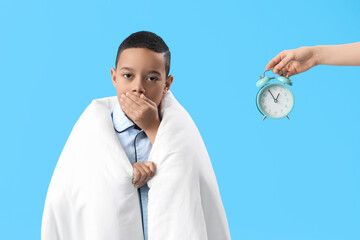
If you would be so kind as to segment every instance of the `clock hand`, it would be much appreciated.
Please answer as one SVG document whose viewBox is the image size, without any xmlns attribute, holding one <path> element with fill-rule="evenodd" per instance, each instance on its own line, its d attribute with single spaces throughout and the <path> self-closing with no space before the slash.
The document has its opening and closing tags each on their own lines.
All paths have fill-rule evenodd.
<svg viewBox="0 0 360 240">
<path fill-rule="evenodd" d="M 276 100 L 270 90 L 269 88 L 268 90 L 273 98 L 275 100 Z"/>
<path fill-rule="evenodd" d="M 277 98 L 274 100 L 277 100 L 280 94 L 281 93 L 278 93 Z"/>
</svg>

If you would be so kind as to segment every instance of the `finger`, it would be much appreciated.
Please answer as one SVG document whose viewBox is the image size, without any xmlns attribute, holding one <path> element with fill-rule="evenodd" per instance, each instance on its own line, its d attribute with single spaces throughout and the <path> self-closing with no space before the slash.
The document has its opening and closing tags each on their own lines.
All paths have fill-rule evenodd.
<svg viewBox="0 0 360 240">
<path fill-rule="evenodd" d="M 134 166 L 134 169 L 136 169 L 138 174 L 137 177 L 136 181 L 133 182 L 136 187 L 139 187 L 137 186 L 142 180 L 143 182 L 144 175 L 146 175 L 145 171 L 142 169 L 144 168 L 142 168 L 140 163 L 136 163 L 132 166 Z"/>
<path fill-rule="evenodd" d="M 125 100 L 129 103 L 131 103 L 135 104 L 139 106 L 143 105 L 143 100 L 139 97 L 135 95 L 128 92 L 127 92 L 125 96 Z"/>
<path fill-rule="evenodd" d="M 151 171 L 149 167 L 147 165 L 143 164 L 142 165 L 143 169 L 146 173 L 145 178 L 143 181 L 144 184 L 147 183 L 147 182 L 151 177 L 152 172 Z"/>
<path fill-rule="evenodd" d="M 280 73 L 282 73 L 278 75 L 285 76 L 286 76 L 288 72 L 286 69 L 287 68 L 282 68 L 284 69 L 281 69 Z"/>
<path fill-rule="evenodd" d="M 123 111 L 128 118 L 132 119 L 133 113 L 133 109 L 134 109 L 131 105 L 127 103 L 122 100 L 120 100 L 120 106 Z"/>
<path fill-rule="evenodd" d="M 283 74 L 287 77 L 289 77 L 296 74 L 294 67 L 294 62 L 292 61 L 291 60 L 287 66 L 286 64 L 286 67 L 284 69 L 285 74 Z"/>
<path fill-rule="evenodd" d="M 125 101 L 123 97 L 120 97 L 119 102 L 121 108 L 125 113 L 127 110 L 127 105 L 126 107 L 127 103 L 126 105 Z"/>
<path fill-rule="evenodd" d="M 287 54 L 285 58 L 282 59 L 280 63 L 278 63 L 275 67 L 274 65 L 274 69 L 280 70 L 281 69 L 285 68 L 288 63 L 292 60 L 292 54 L 288 53 L 290 54 Z"/>
<path fill-rule="evenodd" d="M 130 110 L 139 108 L 140 106 L 127 96 L 125 94 L 121 94 L 120 99 L 120 108 L 121 106 L 124 111 L 128 111 L 125 113 L 129 113 Z"/>
<path fill-rule="evenodd" d="M 135 184 L 139 181 L 141 174 L 139 170 L 138 170 L 136 166 L 133 165 L 134 171 L 134 176 L 132 182 L 134 184 Z"/>
<path fill-rule="evenodd" d="M 275 74 L 277 74 L 281 75 L 281 71 L 279 71 L 279 70 L 274 68 L 272 72 Z"/>
<path fill-rule="evenodd" d="M 272 68 L 281 61 L 283 54 L 283 52 L 280 53 L 269 62 L 266 67 L 265 70 L 268 70 Z"/>
<path fill-rule="evenodd" d="M 144 183 L 140 183 L 140 182 L 135 186 L 138 188 L 140 188 L 146 184 Z"/>
<path fill-rule="evenodd" d="M 149 172 L 149 176 L 148 174 L 145 180 L 144 179 L 143 185 L 144 185 L 149 181 L 151 177 L 150 174 L 150 169 Z"/>
<path fill-rule="evenodd" d="M 123 107 L 128 110 L 132 108 L 133 104 L 133 102 L 129 99 L 128 98 L 125 94 L 121 94 L 120 99 L 120 106 Z"/>
<path fill-rule="evenodd" d="M 145 166 L 146 164 L 149 168 L 151 172 L 151 176 L 152 178 L 155 174 L 156 170 L 156 166 L 154 162 L 145 162 Z"/>
<path fill-rule="evenodd" d="M 126 100 L 126 96 L 124 96 L 122 95 L 120 99 L 120 106 L 122 110 L 123 110 L 125 114 L 129 119 L 134 120 L 136 118 L 138 109 L 139 109 L 139 106 L 130 100 Z"/>
<path fill-rule="evenodd" d="M 144 100 L 150 104 L 154 106 L 156 106 L 156 103 L 152 101 L 152 100 L 148 98 L 143 94 L 142 95 L 141 93 L 140 98 Z"/>
<path fill-rule="evenodd" d="M 149 174 L 145 172 L 147 171 L 143 168 L 144 165 L 146 169 L 147 168 L 144 164 L 142 167 L 141 165 L 141 176 L 139 180 L 135 185 L 135 187 L 139 188 L 146 184 L 148 180 L 151 177 L 147 176 L 150 175 L 150 170 L 148 170 L 149 172 Z M 139 166 L 140 168 L 140 165 Z"/>
<path fill-rule="evenodd" d="M 126 117 L 129 117 L 127 118 L 132 119 L 132 108 L 121 99 L 120 100 L 120 106 Z"/>
<path fill-rule="evenodd" d="M 139 166 L 138 164 L 139 169 L 141 172 L 141 176 L 138 182 L 137 181 L 137 185 L 143 185 L 145 183 L 145 179 L 146 179 L 148 174 L 147 172 L 151 173 L 150 172 L 150 171 L 144 164 L 139 162 Z"/>
<path fill-rule="evenodd" d="M 153 175 L 152 176 L 152 172 L 148 166 L 144 164 L 144 166 L 147 170 L 147 175 L 145 181 L 144 179 L 144 183 L 147 183 Z"/>
</svg>

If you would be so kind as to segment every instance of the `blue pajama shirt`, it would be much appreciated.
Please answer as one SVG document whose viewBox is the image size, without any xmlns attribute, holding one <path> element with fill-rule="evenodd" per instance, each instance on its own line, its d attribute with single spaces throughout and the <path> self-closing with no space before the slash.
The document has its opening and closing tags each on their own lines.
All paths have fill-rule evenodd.
<svg viewBox="0 0 360 240">
<path fill-rule="evenodd" d="M 132 165 L 136 162 L 146 162 L 152 147 L 150 141 L 146 135 L 144 131 L 139 128 L 125 115 L 120 106 L 117 100 L 115 105 L 111 112 L 114 127 L 119 140 L 124 150 Z M 148 239 L 147 228 L 148 213 L 147 209 L 148 205 L 148 193 L 149 189 L 147 184 L 138 189 L 139 199 L 142 215 L 144 238 L 146 240 Z"/>
</svg>

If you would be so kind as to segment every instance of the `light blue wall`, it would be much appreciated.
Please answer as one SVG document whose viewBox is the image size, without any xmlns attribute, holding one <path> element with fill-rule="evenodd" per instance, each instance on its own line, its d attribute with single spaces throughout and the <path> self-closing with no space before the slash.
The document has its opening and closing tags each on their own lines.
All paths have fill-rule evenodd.
<svg viewBox="0 0 360 240">
<path fill-rule="evenodd" d="M 330 1 L 121 1 L 19 1 L 1 0 L 0 5 L 0 130 L 1 134 L 0 169 L 0 239 L 39 239 L 43 207 L 48 186 L 58 158 L 75 122 L 92 99 L 116 94 L 110 78 L 110 69 L 114 64 L 117 48 L 124 38 L 136 31 L 147 30 L 160 35 L 169 46 L 172 54 L 171 73 L 175 76 L 171 91 L 190 114 L 197 125 L 206 145 L 215 171 L 233 239 L 265 240 L 319 240 L 360 239 L 360 145 L 359 108 L 360 67 L 318 66 L 305 73 L 292 77 L 296 105 L 290 116 L 291 120 L 263 120 L 254 103 L 257 90 L 255 84 L 266 65 L 280 50 L 323 44 L 340 44 L 360 41 L 360 2 L 356 0 Z"/>
</svg>

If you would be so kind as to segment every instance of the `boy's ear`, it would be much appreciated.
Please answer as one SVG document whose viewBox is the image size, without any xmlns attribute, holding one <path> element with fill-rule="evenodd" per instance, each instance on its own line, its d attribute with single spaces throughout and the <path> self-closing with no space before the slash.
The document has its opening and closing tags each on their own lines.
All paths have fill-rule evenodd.
<svg viewBox="0 0 360 240">
<path fill-rule="evenodd" d="M 169 75 L 166 80 L 165 83 L 165 84 L 164 94 L 169 90 L 171 85 L 173 81 L 173 77 L 174 79 L 173 75 Z"/>
<path fill-rule="evenodd" d="M 111 70 L 111 74 L 112 82 L 115 88 L 116 88 L 116 71 L 112 66 Z"/>
</svg>

